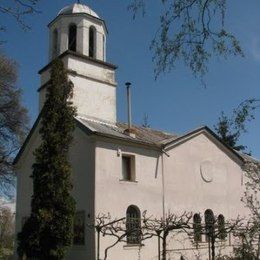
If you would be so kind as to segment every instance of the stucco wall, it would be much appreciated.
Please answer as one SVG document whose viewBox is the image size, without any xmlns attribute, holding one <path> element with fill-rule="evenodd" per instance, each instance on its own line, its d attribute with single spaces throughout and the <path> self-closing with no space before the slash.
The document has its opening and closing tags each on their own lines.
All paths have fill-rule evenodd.
<svg viewBox="0 0 260 260">
<path fill-rule="evenodd" d="M 147 216 L 163 217 L 163 200 L 165 200 L 165 215 L 169 212 L 180 214 L 185 212 L 201 213 L 203 222 L 205 209 L 212 209 L 215 215 L 223 214 L 227 220 L 248 214 L 240 200 L 243 194 L 243 173 L 240 167 L 240 162 L 236 159 L 221 145 L 215 140 L 204 134 L 199 134 L 191 139 L 166 151 L 169 156 L 153 150 L 125 145 L 121 143 L 98 142 L 96 152 L 96 214 L 110 212 L 112 216 L 118 218 L 125 217 L 128 205 L 137 205 L 141 211 L 147 210 Z M 121 243 L 110 251 L 109 259 L 139 259 L 137 255 L 141 255 L 141 259 L 157 259 L 157 239 L 144 241 L 144 247 L 126 247 L 126 243 Z M 171 259 L 179 259 L 182 254 L 194 259 L 197 252 L 196 248 L 188 241 L 170 238 L 171 242 L 168 246 Z M 123 153 L 135 156 L 136 166 L 136 182 L 121 181 L 121 157 Z M 202 177 L 201 166 L 205 161 L 211 163 L 212 182 L 206 182 Z M 113 239 L 106 237 L 101 240 L 102 247 L 100 251 L 101 255 L 107 246 L 112 243 Z M 203 259 L 207 259 L 208 255 L 207 244 L 204 236 L 201 253 Z M 228 252 L 230 243 L 228 238 L 226 244 Z M 162 174 L 164 174 L 164 190 L 162 183 Z M 177 250 L 185 247 L 189 250 Z"/>
<path fill-rule="evenodd" d="M 222 213 L 228 218 L 235 217 L 238 213 L 242 213 L 240 199 L 243 193 L 242 179 L 243 173 L 240 166 L 228 154 L 224 152 L 221 146 L 217 146 L 217 142 L 213 142 L 203 133 L 168 151 L 170 157 L 165 157 L 164 161 L 165 169 L 165 183 L 166 209 L 177 210 L 189 210 L 195 212 L 203 212 L 210 207 L 216 214 Z M 210 162 L 212 166 L 211 172 L 213 180 L 210 182 L 204 181 L 201 172 L 201 166 L 205 162 Z"/>
<path fill-rule="evenodd" d="M 97 141 L 96 158 L 96 214 L 109 212 L 113 218 L 120 218 L 125 217 L 127 206 L 134 205 L 138 206 L 141 212 L 147 209 L 149 210 L 149 214 L 156 216 L 162 216 L 162 182 L 161 178 L 160 155 L 157 151 L 147 150 L 140 147 L 133 147 L 118 143 L 109 143 Z M 109 253 L 108 259 L 138 259 L 139 249 L 138 247 L 127 247 L 125 243 L 120 243 L 117 247 L 112 249 Z M 122 181 L 122 166 L 121 157 L 124 154 L 135 156 L 136 182 L 132 182 Z M 142 259 L 151 259 L 151 255 L 156 255 L 157 249 L 153 244 L 156 243 L 156 239 L 152 239 L 153 243 L 146 243 L 145 247 L 141 251 Z M 114 239 L 101 238 L 101 260 L 104 256 L 104 249 L 112 243 Z"/>
<path fill-rule="evenodd" d="M 94 260 L 97 249 L 95 243 L 96 239 L 94 229 L 88 228 L 88 224 L 93 224 L 95 217 L 100 213 L 110 213 L 113 219 L 125 217 L 128 205 L 136 205 L 142 212 L 147 210 L 147 215 L 159 218 L 170 212 L 178 214 L 188 211 L 195 213 L 201 213 L 202 217 L 205 210 L 209 208 L 213 210 L 215 215 L 223 214 L 227 220 L 247 213 L 240 200 L 244 187 L 243 173 L 239 164 L 225 148 L 208 136 L 202 133 L 166 151 L 167 155 L 156 150 L 135 145 L 131 145 L 110 139 L 98 137 L 90 137 L 77 128 L 70 157 L 73 167 L 73 179 L 74 187 L 73 194 L 77 202 L 77 211 L 85 211 L 86 223 L 85 231 L 86 246 L 73 246 L 67 258 L 80 260 L 85 259 Z M 22 218 L 29 215 L 30 209 L 30 198 L 32 190 L 32 186 L 30 177 L 33 160 L 32 152 L 40 142 L 36 134 L 32 136 L 30 144 L 23 154 L 18 171 L 17 216 L 17 231 L 20 231 Z M 143 242 L 143 247 L 130 247 L 125 243 L 120 243 L 110 251 L 108 259 L 123 259 L 127 260 L 142 259 L 148 260 L 157 259 L 157 239 L 153 238 Z M 192 243 L 183 234 L 176 237 L 170 236 L 168 247 L 170 259 L 179 259 L 182 254 L 193 260 L 198 252 Z M 133 183 L 122 180 L 122 155 L 134 155 L 136 179 Z M 206 161 L 212 164 L 212 182 L 206 182 L 202 177 L 201 166 Z M 107 237 L 101 237 L 100 258 L 104 258 L 104 249 L 115 240 Z M 207 259 L 208 253 L 207 246 L 204 236 L 201 244 L 200 259 Z M 225 242 L 227 252 L 231 248 L 232 240 L 229 236 Z M 220 248 L 221 243 L 217 243 L 217 253 Z"/>
<path fill-rule="evenodd" d="M 77 205 L 76 204 L 77 211 L 85 211 L 85 222 L 86 226 L 85 231 L 85 246 L 73 246 L 68 255 L 68 259 L 94 259 L 94 244 L 95 242 L 93 229 L 88 228 L 89 225 L 93 225 L 94 217 L 94 193 L 95 149 L 95 142 L 81 131 L 78 127 L 75 131 L 74 136 L 73 144 L 70 150 L 70 161 L 71 161 L 73 176 L 72 174 L 73 186 L 74 186 L 72 194 L 76 201 Z M 38 134 L 38 130 L 36 130 L 30 141 L 17 166 L 17 197 L 16 220 L 16 235 L 21 229 L 22 219 L 29 216 L 31 211 L 30 207 L 32 191 L 32 181 L 29 176 L 33 173 L 31 167 L 34 161 L 33 152 L 40 144 L 40 139 Z"/>
<path fill-rule="evenodd" d="M 72 101 L 77 108 L 77 111 L 79 115 L 87 116 L 101 119 L 107 121 L 116 122 L 116 92 L 115 71 L 101 64 L 85 60 L 81 58 L 68 55 L 63 58 L 65 68 L 69 70 L 68 74 L 70 79 L 74 85 Z M 41 110 L 45 101 L 46 89 L 42 88 L 39 93 L 39 110 Z M 50 78 L 50 68 L 41 73 L 41 84 L 44 85 Z M 74 70 L 77 74 L 73 73 Z"/>
</svg>

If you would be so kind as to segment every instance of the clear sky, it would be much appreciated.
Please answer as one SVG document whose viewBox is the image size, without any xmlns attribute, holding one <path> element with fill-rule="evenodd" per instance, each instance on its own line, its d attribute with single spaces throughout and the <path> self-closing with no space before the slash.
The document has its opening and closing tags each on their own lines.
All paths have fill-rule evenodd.
<svg viewBox="0 0 260 260">
<path fill-rule="evenodd" d="M 207 125 L 212 128 L 216 122 L 222 110 L 228 114 L 244 99 L 255 97 L 260 98 L 260 4 L 258 0 L 243 1 L 243 0 L 229 1 L 227 12 L 227 26 L 239 39 L 246 54 L 245 58 L 214 59 L 209 66 L 209 72 L 205 78 L 207 85 L 206 89 L 201 85 L 199 80 L 195 79 L 189 70 L 180 63 L 175 70 L 168 74 L 162 75 L 155 82 L 153 72 L 152 53 L 148 48 L 158 26 L 160 5 L 158 0 L 150 0 L 145 18 L 139 17 L 135 20 L 132 19 L 132 14 L 127 10 L 128 0 L 82 0 L 81 2 L 88 5 L 106 21 L 109 32 L 107 43 L 107 61 L 119 66 L 116 74 L 118 85 L 117 108 L 119 121 L 126 121 L 126 98 L 124 82 L 131 81 L 133 85 L 133 119 L 136 124 L 142 124 L 144 113 L 148 114 L 151 127 L 158 129 L 181 134 L 203 125 Z M 38 115 L 38 95 L 37 90 L 40 86 L 38 71 L 48 63 L 48 32 L 47 25 L 57 14 L 62 7 L 73 2 L 72 0 L 41 0 L 38 9 L 42 12 L 27 19 L 32 28 L 27 32 L 23 32 L 12 19 L 5 17 L 4 21 L 8 24 L 8 32 L 1 35 L 7 42 L 3 47 L 6 54 L 16 60 L 19 64 L 19 85 L 23 90 L 24 105 L 28 108 L 32 124 Z M 260 109 L 256 113 L 256 120 L 250 123 L 247 133 L 242 137 L 241 142 L 249 147 L 255 157 L 260 158 Z"/>
</svg>

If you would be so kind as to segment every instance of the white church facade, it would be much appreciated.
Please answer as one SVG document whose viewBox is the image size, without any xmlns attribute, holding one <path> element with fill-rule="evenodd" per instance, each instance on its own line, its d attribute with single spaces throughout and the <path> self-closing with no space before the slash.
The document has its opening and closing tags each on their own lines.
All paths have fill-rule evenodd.
<svg viewBox="0 0 260 260">
<path fill-rule="evenodd" d="M 118 122 L 116 116 L 116 90 L 117 86 L 115 74 L 116 66 L 106 61 L 106 38 L 107 30 L 105 22 L 90 8 L 81 4 L 73 4 L 62 9 L 54 20 L 49 24 L 50 38 L 49 64 L 39 71 L 41 82 L 39 90 L 39 110 L 44 105 L 46 86 L 49 80 L 52 60 L 57 57 L 61 58 L 67 70 L 69 79 L 74 83 L 73 103 L 77 108 L 76 126 L 73 143 L 70 150 L 70 160 L 73 171 L 73 195 L 77 204 L 76 217 L 80 223 L 80 230 L 68 255 L 67 259 L 84 260 L 97 260 L 97 235 L 94 229 L 88 227 L 95 225 L 95 219 L 98 214 L 109 213 L 116 218 L 126 217 L 129 212 L 140 218 L 142 212 L 147 211 L 148 215 L 161 218 L 169 212 L 180 215 L 184 212 L 201 213 L 201 222 L 204 222 L 204 212 L 209 209 L 217 216 L 222 216 L 226 219 L 234 219 L 247 214 L 241 199 L 244 191 L 245 177 L 242 168 L 244 158 L 226 145 L 207 127 L 202 127 L 179 136 L 143 127 L 132 126 L 129 132 L 128 124 Z M 33 152 L 41 142 L 39 134 L 40 117 L 39 116 L 15 160 L 17 172 L 17 189 L 16 234 L 20 231 L 25 218 L 30 215 L 30 205 L 32 193 L 32 182 L 30 177 L 34 160 Z M 157 239 L 153 238 L 138 244 L 131 241 L 119 243 L 109 251 L 108 259 L 117 260 L 158 259 Z M 199 242 L 200 258 L 195 254 L 196 249 L 192 243 L 188 245 L 181 241 L 167 244 L 169 259 L 200 259 L 208 259 L 208 244 L 204 235 Z M 100 259 L 104 259 L 104 249 L 113 242 L 113 238 L 104 237 L 100 238 Z M 227 248 L 232 248 L 232 237 L 217 243 L 226 243 Z"/>
</svg>

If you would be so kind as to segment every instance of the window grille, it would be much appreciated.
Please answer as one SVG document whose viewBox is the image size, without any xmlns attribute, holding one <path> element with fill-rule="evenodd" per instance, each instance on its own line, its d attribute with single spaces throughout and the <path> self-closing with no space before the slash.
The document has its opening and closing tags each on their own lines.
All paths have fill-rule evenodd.
<svg viewBox="0 0 260 260">
<path fill-rule="evenodd" d="M 194 237 L 194 241 L 197 242 L 201 242 L 202 240 L 202 231 L 201 218 L 199 214 L 194 214 L 193 219 L 193 223 Z"/>
<path fill-rule="evenodd" d="M 129 206 L 127 210 L 126 217 L 126 224 L 127 240 L 127 244 L 140 244 L 141 242 L 141 223 L 140 210 L 135 206 Z"/>
<path fill-rule="evenodd" d="M 219 237 L 222 241 L 223 240 L 227 237 L 227 233 L 225 227 L 225 219 L 223 215 L 221 213 L 218 217 L 218 229 Z"/>
<path fill-rule="evenodd" d="M 206 237 L 206 241 L 208 242 L 211 236 L 212 237 L 214 233 L 214 228 L 215 220 L 213 212 L 211 209 L 207 209 L 205 212 L 204 217 L 205 215 L 205 225 Z"/>
<path fill-rule="evenodd" d="M 85 211 L 79 211 L 77 212 L 76 213 L 74 219 L 73 232 L 74 230 L 73 243 L 75 245 L 76 245 L 80 246 L 85 245 Z"/>
</svg>

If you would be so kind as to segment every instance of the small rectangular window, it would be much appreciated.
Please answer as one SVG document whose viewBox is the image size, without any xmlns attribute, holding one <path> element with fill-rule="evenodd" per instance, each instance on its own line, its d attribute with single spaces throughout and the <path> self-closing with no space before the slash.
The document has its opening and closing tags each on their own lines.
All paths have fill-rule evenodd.
<svg viewBox="0 0 260 260">
<path fill-rule="evenodd" d="M 22 217 L 21 222 L 21 226 L 23 227 L 26 222 L 29 218 L 30 217 L 24 216 L 26 217 Z"/>
<path fill-rule="evenodd" d="M 83 211 L 78 211 L 80 212 L 76 212 L 74 219 L 74 228 L 73 226 L 74 231 L 73 244 L 78 246 L 85 245 L 85 212 Z"/>
<path fill-rule="evenodd" d="M 135 177 L 134 162 L 134 158 L 133 156 L 123 155 L 122 158 L 122 180 L 129 181 L 135 181 Z"/>
</svg>

